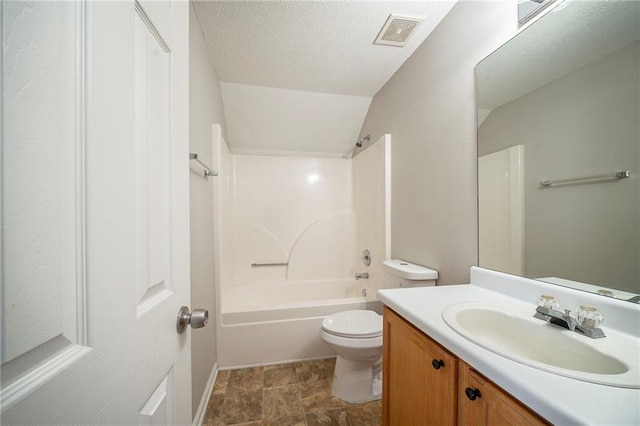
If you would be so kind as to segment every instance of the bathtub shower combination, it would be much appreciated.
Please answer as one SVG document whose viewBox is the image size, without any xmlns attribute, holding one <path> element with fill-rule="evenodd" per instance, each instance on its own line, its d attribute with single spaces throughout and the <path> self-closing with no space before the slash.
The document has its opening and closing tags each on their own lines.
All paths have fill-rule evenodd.
<svg viewBox="0 0 640 426">
<path fill-rule="evenodd" d="M 222 312 L 222 337 L 227 349 L 224 353 L 232 357 L 229 361 L 260 365 L 312 358 L 337 356 L 332 386 L 332 395 L 351 403 L 360 403 L 380 399 L 382 392 L 382 362 L 383 330 L 380 302 L 374 299 L 374 292 L 370 293 L 364 285 L 368 280 L 347 280 L 266 283 L 237 286 L 225 299 L 228 304 Z M 436 285 L 437 271 L 396 259 L 383 262 L 384 272 L 383 288 L 392 288 Z"/>
<path fill-rule="evenodd" d="M 333 395 L 348 402 L 357 403 L 379 399 L 381 394 L 382 304 L 377 299 L 377 290 L 404 286 L 435 285 L 438 272 L 399 260 L 388 260 L 390 255 L 390 135 L 385 135 L 356 156 L 344 159 L 272 157 L 225 154 L 221 159 L 215 205 L 216 276 L 218 366 L 222 369 L 264 365 L 337 356 L 332 386 Z"/>
<path fill-rule="evenodd" d="M 377 291 L 383 287 L 382 261 L 389 257 L 389 205 L 390 135 L 385 135 L 354 158 L 310 158 L 223 154 L 220 159 L 219 178 L 216 182 L 216 263 L 219 267 L 216 280 L 218 327 L 218 362 L 221 369 L 334 356 L 334 352 L 320 338 L 321 320 L 334 313 L 349 310 L 371 310 L 381 313 L 381 303 L 375 299 Z M 359 258 L 364 249 L 369 249 L 374 262 L 368 266 Z M 368 278 L 355 279 L 357 272 Z"/>
<path fill-rule="evenodd" d="M 354 324 L 347 324 L 348 333 L 335 321 L 336 328 L 328 327 L 325 318 L 332 318 L 333 314 L 356 310 L 368 310 L 382 314 L 382 304 L 376 298 L 377 289 L 435 285 L 438 275 L 436 271 L 396 259 L 382 262 L 384 273 L 375 281 L 367 280 L 346 280 L 286 282 L 251 284 L 235 287 L 225 299 L 221 315 L 219 343 L 226 349 L 220 352 L 219 365 L 240 366 L 261 365 L 306 359 L 328 357 L 338 354 L 336 372 L 340 370 L 341 347 L 350 351 L 350 347 L 362 346 L 357 340 L 363 337 L 358 332 L 352 333 Z M 355 346 L 350 344 L 350 334 L 354 334 Z M 327 333 L 339 337 L 327 339 Z M 350 360 L 348 369 L 354 366 Z M 353 393 L 350 386 L 348 392 Z M 379 350 L 381 355 L 381 340 Z"/>
</svg>

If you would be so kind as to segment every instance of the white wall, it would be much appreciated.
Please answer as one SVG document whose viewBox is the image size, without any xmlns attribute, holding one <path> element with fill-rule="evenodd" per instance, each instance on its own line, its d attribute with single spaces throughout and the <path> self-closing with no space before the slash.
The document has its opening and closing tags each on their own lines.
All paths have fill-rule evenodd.
<svg viewBox="0 0 640 426">
<path fill-rule="evenodd" d="M 192 170 L 190 181 L 190 230 L 191 252 L 191 309 L 204 308 L 209 310 L 210 322 L 207 327 L 191 331 L 192 381 L 192 409 L 195 414 L 206 386 L 208 378 L 216 362 L 216 305 L 214 289 L 214 224 L 213 220 L 214 194 L 214 177 L 205 179 L 196 170 Z M 214 66 L 210 59 L 197 17 L 191 8 L 190 13 L 189 91 L 190 103 L 190 152 L 195 152 L 202 161 L 208 165 L 214 165 L 213 123 L 221 123 L 223 135 L 225 131 L 225 122 L 220 91 L 220 86 Z"/>
<path fill-rule="evenodd" d="M 350 160 L 342 159 L 233 155 L 233 203 L 231 207 L 233 219 L 233 280 L 222 283 L 223 295 L 226 286 L 253 282 L 344 278 L 352 275 L 352 264 L 354 245 L 354 231 L 351 195 L 351 180 Z M 288 263 L 288 266 L 250 267 L 254 263 Z"/>
<path fill-rule="evenodd" d="M 479 129 L 483 152 L 491 152 L 513 145 L 515 141 L 525 146 L 525 274 L 529 277 L 559 277 L 637 292 L 640 279 L 638 268 L 639 251 L 640 183 L 637 178 L 640 131 L 638 120 L 640 116 L 640 87 L 638 80 L 640 69 L 640 43 L 637 42 L 604 57 L 494 110 Z M 618 170 L 630 170 L 634 176 L 621 182 L 540 189 L 539 181 L 605 174 Z"/>
<path fill-rule="evenodd" d="M 515 34 L 517 27 L 517 1 L 459 1 L 427 39 L 374 97 L 361 131 L 361 135 L 371 134 L 373 142 L 383 133 L 393 134 L 392 161 L 392 256 L 439 270 L 439 284 L 469 283 L 469 266 L 477 264 L 477 197 L 476 116 L 474 67 L 482 59 Z"/>
</svg>

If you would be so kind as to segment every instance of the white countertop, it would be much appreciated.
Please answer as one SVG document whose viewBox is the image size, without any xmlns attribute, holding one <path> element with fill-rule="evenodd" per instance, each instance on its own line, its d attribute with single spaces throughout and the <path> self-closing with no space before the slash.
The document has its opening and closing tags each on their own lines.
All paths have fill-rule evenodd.
<svg viewBox="0 0 640 426">
<path fill-rule="evenodd" d="M 496 302 L 531 306 L 533 315 L 538 294 L 555 294 L 562 307 L 564 301 L 582 300 L 597 304 L 606 319 L 602 327 L 606 334 L 607 314 L 611 316 L 610 321 L 612 327 L 623 322 L 613 318 L 612 310 L 617 309 L 622 312 L 620 317 L 626 321 L 638 322 L 640 318 L 640 307 L 629 302 L 609 301 L 605 297 L 589 295 L 575 290 L 557 288 L 551 285 L 478 268 L 472 268 L 472 284 L 378 290 L 378 299 L 481 373 L 550 422 L 557 425 L 582 424 L 605 425 L 640 425 L 640 389 L 621 388 L 590 383 L 560 376 L 524 365 L 494 353 L 475 344 L 456 333 L 442 320 L 441 311 L 449 305 L 465 302 Z M 615 329 L 637 336 L 637 323 Z M 566 307 L 574 305 L 568 301 Z"/>
</svg>

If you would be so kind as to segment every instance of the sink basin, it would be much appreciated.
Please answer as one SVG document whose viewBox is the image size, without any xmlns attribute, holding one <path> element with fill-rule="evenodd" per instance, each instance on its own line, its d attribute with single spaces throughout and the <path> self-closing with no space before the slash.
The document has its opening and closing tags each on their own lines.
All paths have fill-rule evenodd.
<svg viewBox="0 0 640 426">
<path fill-rule="evenodd" d="M 599 339 L 593 339 L 532 317 L 535 310 L 534 306 L 482 303 L 460 303 L 445 308 L 442 312 L 443 320 L 456 332 L 472 342 L 500 355 L 526 365 L 560 375 L 580 380 L 617 387 L 640 388 L 640 339 L 609 329 L 605 330 L 607 337 Z"/>
</svg>

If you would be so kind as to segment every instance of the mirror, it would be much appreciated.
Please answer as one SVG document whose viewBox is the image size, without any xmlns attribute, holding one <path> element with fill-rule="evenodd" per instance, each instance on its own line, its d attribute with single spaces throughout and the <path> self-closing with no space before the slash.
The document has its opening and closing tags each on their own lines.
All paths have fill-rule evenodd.
<svg viewBox="0 0 640 426">
<path fill-rule="evenodd" d="M 640 1 L 583 2 L 566 0 L 555 7 L 481 62 L 476 68 L 478 96 L 479 266 L 637 302 L 640 291 L 640 183 L 638 176 L 640 155 Z"/>
</svg>

